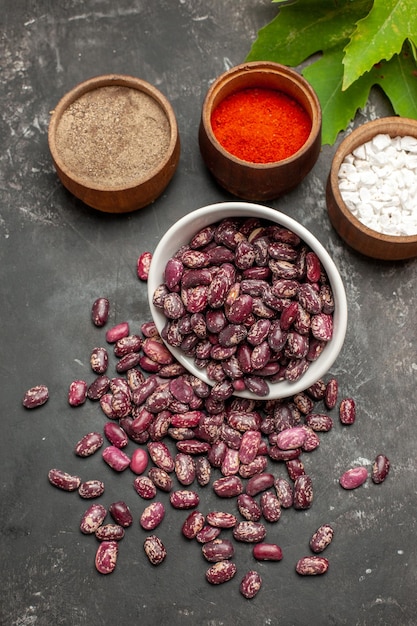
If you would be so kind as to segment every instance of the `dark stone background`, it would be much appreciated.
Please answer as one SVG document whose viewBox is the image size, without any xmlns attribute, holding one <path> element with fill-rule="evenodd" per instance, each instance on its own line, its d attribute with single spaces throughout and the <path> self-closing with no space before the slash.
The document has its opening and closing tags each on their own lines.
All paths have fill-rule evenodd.
<svg viewBox="0 0 417 626">
<path fill-rule="evenodd" d="M 0 172 L 1 431 L 0 442 L 0 543 L 1 567 L 0 624 L 10 626 L 133 624 L 282 625 L 416 625 L 416 340 L 417 262 L 382 263 L 361 256 L 346 247 L 330 226 L 325 203 L 325 185 L 335 147 L 324 146 L 317 164 L 297 190 L 269 204 L 303 223 L 321 240 L 335 260 L 347 288 L 349 323 L 345 345 L 330 374 L 338 376 L 341 396 L 354 396 L 359 410 L 356 425 L 343 429 L 336 418 L 334 430 L 322 437 L 322 446 L 304 461 L 315 485 L 315 502 L 309 512 L 284 511 L 280 522 L 268 530 L 268 538 L 281 544 L 285 558 L 279 563 L 255 563 L 249 546 L 237 545 L 238 576 L 226 585 L 214 589 L 203 579 L 206 565 L 197 547 L 180 536 L 181 513 L 170 509 L 159 533 L 170 555 L 162 566 L 154 569 L 145 561 L 138 519 L 144 504 L 131 488 L 132 476 L 111 473 L 99 455 L 82 461 L 71 450 L 84 433 L 103 427 L 103 414 L 93 402 L 72 410 L 67 403 L 67 386 L 76 378 L 92 379 L 89 363 L 90 350 L 104 341 L 104 332 L 90 324 L 90 308 L 96 297 L 106 294 L 111 302 L 111 324 L 127 320 L 135 333 L 149 317 L 145 285 L 136 280 L 136 257 L 145 250 L 153 251 L 166 229 L 187 212 L 210 203 L 233 199 L 213 183 L 200 158 L 197 133 L 202 101 L 211 82 L 226 69 L 243 61 L 257 32 L 275 16 L 277 7 L 269 2 L 206 0 L 84 0 L 4 0 L 1 13 Z M 164 194 L 151 206 L 127 216 L 110 216 L 87 208 L 65 191 L 54 172 L 47 144 L 48 114 L 68 89 L 91 76 L 109 73 L 134 74 L 154 84 L 169 98 L 176 112 L 183 145 L 178 172 Z M 77 524 L 88 504 L 77 495 L 61 492 L 48 485 L 47 471 L 55 466 L 88 478 L 104 478 L 106 489 L 103 504 L 124 498 L 130 506 L 136 521 L 121 544 L 117 570 L 106 578 L 94 569 L 95 539 L 81 535 Z M 324 577 L 302 579 L 293 571 L 296 560 L 307 553 L 310 534 L 324 521 L 335 526 L 335 538 L 327 553 L 331 567 Z M 391 459 L 392 469 L 387 482 L 377 487 L 370 482 L 354 492 L 344 492 L 337 479 L 350 465 L 367 464 L 381 451 Z M 256 599 L 247 602 L 238 593 L 238 581 L 252 567 L 259 569 L 265 584 Z M 21 407 L 24 390 L 41 382 L 49 385 L 50 401 L 32 413 Z M 375 92 L 365 110 L 358 114 L 355 125 L 392 111 L 381 95 Z M 219 507 L 235 510 L 232 502 L 219 502 L 208 488 L 202 491 L 200 508 L 204 511 Z"/>
</svg>

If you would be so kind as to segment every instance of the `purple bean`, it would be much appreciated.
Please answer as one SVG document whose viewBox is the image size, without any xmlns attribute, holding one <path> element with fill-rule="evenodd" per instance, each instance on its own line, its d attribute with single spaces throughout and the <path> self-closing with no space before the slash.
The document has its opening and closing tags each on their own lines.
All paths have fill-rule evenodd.
<svg viewBox="0 0 417 626">
<path fill-rule="evenodd" d="M 46 403 L 49 398 L 49 393 L 48 389 L 46 385 L 37 385 L 27 390 L 24 395 L 22 402 L 24 407 L 28 409 L 32 409 L 41 406 Z"/>
<path fill-rule="evenodd" d="M 101 327 L 105 325 L 108 319 L 110 306 L 107 298 L 102 297 L 95 300 L 92 306 L 91 314 L 94 325 L 98 327 Z"/>
</svg>

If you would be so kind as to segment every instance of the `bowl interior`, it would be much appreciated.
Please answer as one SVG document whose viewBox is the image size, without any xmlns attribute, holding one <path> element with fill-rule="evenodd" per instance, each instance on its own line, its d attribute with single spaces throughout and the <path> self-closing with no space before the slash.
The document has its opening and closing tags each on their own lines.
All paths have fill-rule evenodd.
<svg viewBox="0 0 417 626">
<path fill-rule="evenodd" d="M 196 210 L 183 217 L 170 228 L 161 239 L 153 255 L 148 280 L 148 300 L 153 319 L 160 334 L 167 321 L 164 315 L 152 302 L 155 289 L 163 282 L 163 273 L 166 263 L 178 250 L 183 245 L 188 243 L 193 235 L 201 229 L 224 218 L 236 216 L 245 217 L 258 217 L 281 225 L 295 232 L 318 255 L 327 274 L 333 291 L 335 302 L 335 310 L 333 318 L 334 329 L 333 336 L 317 360 L 311 363 L 305 375 L 293 384 L 287 381 L 270 384 L 270 394 L 263 399 L 285 398 L 305 389 L 325 375 L 336 359 L 343 345 L 347 326 L 347 304 L 344 286 L 339 273 L 333 261 L 321 243 L 303 226 L 291 218 L 273 209 L 256 204 L 241 202 L 225 202 L 207 206 Z M 196 367 L 192 358 L 185 356 L 180 349 L 166 345 L 178 361 L 191 373 L 211 385 L 215 384 L 208 377 L 205 371 Z M 234 394 L 246 398 L 260 399 L 247 390 Z"/>
</svg>

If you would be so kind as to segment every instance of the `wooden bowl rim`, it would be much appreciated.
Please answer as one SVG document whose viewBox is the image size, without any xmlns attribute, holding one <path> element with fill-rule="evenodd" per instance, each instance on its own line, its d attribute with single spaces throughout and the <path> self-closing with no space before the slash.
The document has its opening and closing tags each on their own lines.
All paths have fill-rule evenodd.
<svg viewBox="0 0 417 626">
<path fill-rule="evenodd" d="M 333 158 L 329 176 L 329 186 L 332 199 L 346 219 L 350 222 L 352 226 L 371 239 L 377 240 L 389 244 L 399 245 L 404 244 L 417 243 L 417 235 L 388 235 L 374 230 L 365 225 L 355 216 L 351 212 L 343 200 L 339 189 L 338 180 L 338 173 L 344 158 L 359 146 L 365 143 L 378 134 L 389 134 L 391 137 L 411 135 L 417 138 L 417 121 L 410 118 L 406 118 L 391 116 L 367 122 L 358 127 L 345 137 L 337 149 Z M 410 129 L 410 132 L 403 131 Z"/>
<path fill-rule="evenodd" d="M 79 83 L 64 95 L 52 111 L 48 131 L 48 142 L 53 160 L 66 176 L 82 188 L 89 189 L 100 192 L 120 192 L 141 187 L 150 181 L 168 166 L 176 151 L 179 138 L 177 120 L 170 102 L 156 87 L 144 80 L 133 76 L 121 74 L 107 74 L 93 77 Z M 133 184 L 112 186 L 88 184 L 74 173 L 61 158 L 55 142 L 57 126 L 65 110 L 75 101 L 86 93 L 107 86 L 121 86 L 138 90 L 152 97 L 161 107 L 168 121 L 170 128 L 170 141 L 165 155 L 158 165 L 148 172 L 147 176 L 131 183 Z"/>
<path fill-rule="evenodd" d="M 222 155 L 237 165 L 253 169 L 266 170 L 279 168 L 298 159 L 307 153 L 316 142 L 317 136 L 321 133 L 322 115 L 320 103 L 317 95 L 312 87 L 304 77 L 295 70 L 284 65 L 274 62 L 254 61 L 243 63 L 233 67 L 222 74 L 211 84 L 203 103 L 201 121 L 209 140 Z M 301 148 L 291 156 L 281 160 L 267 163 L 256 163 L 240 159 L 226 150 L 217 139 L 212 129 L 211 122 L 211 116 L 213 109 L 213 102 L 215 98 L 226 86 L 240 77 L 247 74 L 258 75 L 274 75 L 282 77 L 290 81 L 305 94 L 311 104 L 312 115 L 310 117 L 312 125 L 309 136 Z"/>
</svg>

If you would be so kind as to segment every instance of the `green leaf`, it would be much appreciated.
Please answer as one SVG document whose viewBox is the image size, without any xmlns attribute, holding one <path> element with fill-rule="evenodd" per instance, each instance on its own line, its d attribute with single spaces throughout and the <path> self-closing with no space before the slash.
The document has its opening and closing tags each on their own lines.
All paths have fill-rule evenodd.
<svg viewBox="0 0 417 626">
<path fill-rule="evenodd" d="M 343 53 L 340 49 L 334 49 L 327 52 L 317 61 L 307 67 L 303 72 L 303 76 L 308 80 L 315 90 L 319 99 L 322 110 L 322 143 L 332 145 L 335 141 L 339 132 L 345 129 L 358 110 L 366 105 L 371 86 L 366 78 L 358 80 L 346 91 L 341 90 L 343 79 L 343 67 L 342 63 Z"/>
<path fill-rule="evenodd" d="M 410 44 L 406 41 L 400 54 L 395 56 L 388 62 L 382 62 L 374 67 L 370 74 L 373 83 L 379 85 L 390 100 L 396 114 L 414 119 L 417 119 L 417 74 L 416 67 Z"/>
<path fill-rule="evenodd" d="M 344 77 L 342 89 L 346 89 L 355 81 L 366 72 L 371 70 L 372 66 L 382 60 L 389 60 L 396 54 L 400 54 L 405 39 L 417 40 L 417 14 L 415 0 L 374 0 L 374 4 L 368 15 L 359 21 L 345 50 L 345 56 L 343 60 L 344 68 Z"/>
<path fill-rule="evenodd" d="M 315 53 L 336 47 L 344 47 L 355 27 L 356 22 L 367 14 L 372 6 L 373 0 L 340 0 L 336 2 L 332 0 L 300 0 L 294 4 L 281 6 L 277 17 L 260 31 L 247 57 L 246 61 L 268 60 L 291 66 L 297 66 Z"/>
</svg>

